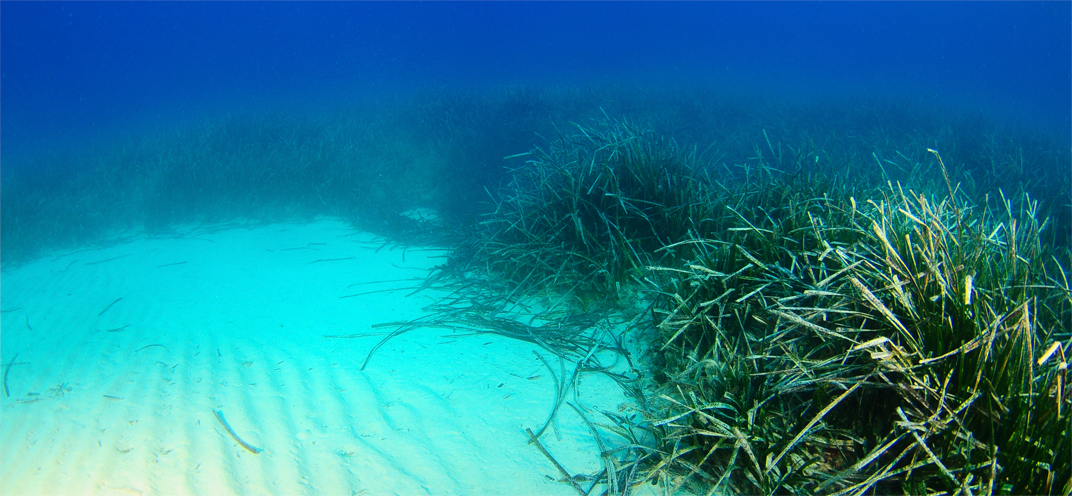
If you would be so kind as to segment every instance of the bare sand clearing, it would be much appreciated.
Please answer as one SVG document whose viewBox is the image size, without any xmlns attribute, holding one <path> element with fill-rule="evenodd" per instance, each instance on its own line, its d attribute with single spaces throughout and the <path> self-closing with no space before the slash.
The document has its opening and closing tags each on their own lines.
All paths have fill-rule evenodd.
<svg viewBox="0 0 1072 496">
<path fill-rule="evenodd" d="M 425 329 L 402 334 L 377 351 L 365 372 L 358 370 L 365 355 L 383 336 L 325 338 L 390 331 L 372 324 L 414 319 L 436 293 L 400 290 L 343 298 L 339 296 L 381 289 L 414 287 L 432 266 L 443 263 L 441 250 L 381 249 L 383 242 L 334 220 L 192 232 L 180 238 L 136 238 L 122 244 L 51 256 L 2 273 L 2 362 L 8 390 L 0 409 L 0 494 L 361 494 L 444 495 L 577 494 L 527 438 L 524 428 L 538 429 L 546 420 L 555 397 L 555 380 L 533 351 L 539 351 L 555 364 L 553 356 L 529 344 L 492 335 L 454 336 L 448 331 Z M 577 414 L 564 407 L 556 426 L 540 439 L 570 474 L 597 474 L 602 467 L 593 435 Z M 615 412 L 631 407 L 618 386 L 604 376 L 583 376 L 574 402 Z M 249 450 L 236 441 L 215 415 L 220 412 Z"/>
</svg>

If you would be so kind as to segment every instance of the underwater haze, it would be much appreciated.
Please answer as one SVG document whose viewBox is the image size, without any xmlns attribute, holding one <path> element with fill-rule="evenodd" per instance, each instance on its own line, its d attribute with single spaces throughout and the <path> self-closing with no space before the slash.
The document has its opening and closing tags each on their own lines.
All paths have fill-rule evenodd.
<svg viewBox="0 0 1072 496">
<path fill-rule="evenodd" d="M 104 130 L 127 131 L 231 111 L 335 106 L 380 95 L 399 95 L 418 90 L 559 84 L 694 85 L 779 99 L 832 98 L 863 95 L 980 112 L 995 119 L 1014 119 L 1066 140 L 1070 132 L 1070 5 L 1066 2 L 733 2 L 461 3 L 121 2 L 4 2 L 2 24 L 3 148 L 8 153 L 83 138 Z"/>
<path fill-rule="evenodd" d="M 1072 2 L 0 2 L 0 494 L 342 494 L 379 495 L 1072 494 L 1072 388 L 1068 379 L 1072 327 Z"/>
</svg>

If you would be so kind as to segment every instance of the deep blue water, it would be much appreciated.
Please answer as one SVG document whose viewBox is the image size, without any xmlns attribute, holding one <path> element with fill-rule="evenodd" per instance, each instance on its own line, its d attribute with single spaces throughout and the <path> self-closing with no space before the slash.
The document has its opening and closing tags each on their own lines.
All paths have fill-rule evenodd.
<svg viewBox="0 0 1072 496">
<path fill-rule="evenodd" d="M 787 99 L 863 95 L 914 100 L 982 112 L 997 119 L 1012 119 L 1067 140 L 1072 112 L 1072 2 L 810 3 L 221 3 L 156 2 L 88 3 L 3 2 L 0 6 L 0 147 L 7 154 L 87 137 L 102 131 L 137 129 L 218 112 L 320 106 L 422 89 L 516 85 L 605 83 L 702 85 Z"/>
</svg>

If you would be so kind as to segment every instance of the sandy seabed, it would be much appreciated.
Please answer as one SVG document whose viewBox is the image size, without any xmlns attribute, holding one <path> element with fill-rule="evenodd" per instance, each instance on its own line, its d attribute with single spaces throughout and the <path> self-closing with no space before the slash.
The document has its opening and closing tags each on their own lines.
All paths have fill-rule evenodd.
<svg viewBox="0 0 1072 496">
<path fill-rule="evenodd" d="M 555 379 L 533 351 L 555 357 L 531 344 L 493 335 L 454 335 L 449 331 L 422 328 L 396 337 L 379 349 L 364 372 L 359 369 L 368 351 L 391 329 L 373 325 L 417 318 L 437 295 L 433 289 L 410 294 L 432 267 L 445 261 L 443 250 L 392 247 L 337 220 L 189 231 L 184 236 L 162 237 L 137 236 L 120 244 L 51 255 L 4 272 L 0 278 L 0 351 L 6 389 L 0 409 L 0 494 L 168 494 L 481 495 L 576 494 L 546 457 L 529 443 L 525 429 L 538 430 L 547 419 L 555 397 Z M 572 474 L 597 474 L 601 469 L 599 449 L 589 427 L 569 408 L 562 409 L 555 427 L 540 437 L 547 449 Z M 594 409 L 625 412 L 632 404 L 612 380 L 586 374 L 569 400 Z M 215 413 L 220 412 L 246 448 L 229 433 Z M 398 289 L 343 298 L 349 295 L 393 288 Z"/>
</svg>

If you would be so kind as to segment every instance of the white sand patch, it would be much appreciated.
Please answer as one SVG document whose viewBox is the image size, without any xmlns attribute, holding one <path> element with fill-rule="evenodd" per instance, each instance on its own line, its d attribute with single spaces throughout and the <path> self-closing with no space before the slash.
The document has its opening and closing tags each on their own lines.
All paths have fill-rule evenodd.
<svg viewBox="0 0 1072 496">
<path fill-rule="evenodd" d="M 358 370 L 367 352 L 383 337 L 327 338 L 392 331 L 374 324 L 414 319 L 437 294 L 428 290 L 406 297 L 433 266 L 444 262 L 442 250 L 386 249 L 370 234 L 356 233 L 339 221 L 325 220 L 314 223 L 240 227 L 177 238 L 143 238 L 116 246 L 48 257 L 2 274 L 2 366 L 10 365 L 0 416 L 0 494 L 563 494 L 577 494 L 527 438 L 524 428 L 540 429 L 554 402 L 555 381 L 534 350 L 557 366 L 557 358 L 533 345 L 492 335 L 457 337 L 446 331 L 423 329 L 400 335 L 378 350 L 365 371 Z M 540 440 L 572 474 L 597 474 L 602 467 L 593 434 L 570 407 L 562 407 L 556 429 L 549 429 Z M 617 385 L 604 376 L 586 375 L 571 402 L 615 412 L 629 403 Z M 220 410 L 238 437 L 261 452 L 254 454 L 237 443 L 216 418 Z M 404 289 L 340 298 L 344 296 L 390 288 Z"/>
</svg>

